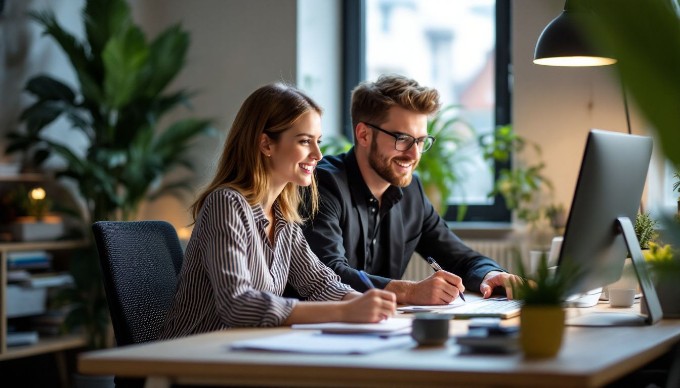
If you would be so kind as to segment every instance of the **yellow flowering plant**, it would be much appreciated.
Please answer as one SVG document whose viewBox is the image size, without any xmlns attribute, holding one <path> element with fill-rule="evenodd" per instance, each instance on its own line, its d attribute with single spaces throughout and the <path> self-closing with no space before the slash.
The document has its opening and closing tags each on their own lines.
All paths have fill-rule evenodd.
<svg viewBox="0 0 680 388">
<path fill-rule="evenodd" d="M 651 241 L 650 241 L 648 250 L 643 251 L 643 255 L 656 281 L 666 277 L 676 277 L 680 272 L 680 262 L 674 259 L 674 255 L 675 251 L 671 245 L 672 244 L 663 244 Z"/>
</svg>

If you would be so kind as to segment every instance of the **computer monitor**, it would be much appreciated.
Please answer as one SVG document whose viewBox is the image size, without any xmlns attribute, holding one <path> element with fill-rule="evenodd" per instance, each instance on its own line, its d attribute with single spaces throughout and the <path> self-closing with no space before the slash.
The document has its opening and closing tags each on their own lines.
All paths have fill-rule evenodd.
<svg viewBox="0 0 680 388">
<path fill-rule="evenodd" d="M 580 170 L 559 256 L 557 272 L 562 265 L 574 264 L 582 273 L 567 291 L 569 295 L 579 294 L 613 283 L 621 277 L 626 257 L 630 253 L 644 295 L 643 302 L 647 304 L 648 315 L 610 313 L 584 314 L 566 323 L 573 325 L 599 326 L 652 324 L 660 320 L 662 314 L 659 302 L 645 266 L 633 225 L 639 206 L 652 153 L 652 138 L 593 129 L 588 134 Z"/>
</svg>

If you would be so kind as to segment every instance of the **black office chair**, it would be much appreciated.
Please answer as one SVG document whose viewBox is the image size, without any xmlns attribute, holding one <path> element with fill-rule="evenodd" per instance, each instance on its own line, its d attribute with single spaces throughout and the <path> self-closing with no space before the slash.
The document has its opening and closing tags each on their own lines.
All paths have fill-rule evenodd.
<svg viewBox="0 0 680 388">
<path fill-rule="evenodd" d="M 177 279 L 183 259 L 183 252 L 176 231 L 172 225 L 163 221 L 99 221 L 92 225 L 99 256 L 104 286 L 117 346 L 121 346 L 157 340 L 162 325 L 173 300 L 177 284 Z M 141 386 L 144 380 L 116 378 L 116 387 L 123 387 Z"/>
</svg>

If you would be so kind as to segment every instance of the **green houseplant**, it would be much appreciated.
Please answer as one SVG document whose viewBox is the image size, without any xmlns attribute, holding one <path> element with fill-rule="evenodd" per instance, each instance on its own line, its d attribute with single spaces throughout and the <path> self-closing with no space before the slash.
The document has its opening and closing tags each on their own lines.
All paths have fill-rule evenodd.
<svg viewBox="0 0 680 388">
<path fill-rule="evenodd" d="M 479 137 L 485 159 L 500 162 L 508 166 L 500 170 L 492 191 L 488 194 L 491 198 L 499 193 L 504 199 L 508 209 L 515 212 L 517 218 L 530 224 L 534 225 L 543 219 L 557 219 L 563 212 L 561 206 L 549 203 L 552 197 L 553 183 L 543 174 L 544 164 L 541 160 L 542 151 L 540 146 L 527 140 L 515 132 L 510 124 L 497 127 L 494 133 Z M 539 161 L 532 164 L 522 163 L 518 156 L 528 149 L 533 150 Z M 516 163 L 510 163 L 513 156 Z"/>
<path fill-rule="evenodd" d="M 511 125 L 504 125 L 496 128 L 494 133 L 481 136 L 479 140 L 486 160 L 495 162 L 502 167 L 496 172 L 497 178 L 491 191 L 489 197 L 500 195 L 504 200 L 506 208 L 513 213 L 514 219 L 520 221 L 519 226 L 526 225 L 526 238 L 532 249 L 545 250 L 550 245 L 552 238 L 562 234 L 566 225 L 566 212 L 563 206 L 554 202 L 553 186 L 551 181 L 543 172 L 545 165 L 541 157 L 542 151 L 539 145 L 528 140 L 516 133 Z M 536 161 L 529 163 L 523 158 L 533 153 Z"/>
<path fill-rule="evenodd" d="M 352 147 L 353 143 L 343 135 L 332 135 L 334 136 L 324 137 L 322 142 L 320 146 L 320 150 L 323 156 L 331 155 L 335 155 L 346 152 Z"/>
<path fill-rule="evenodd" d="M 44 28 L 44 34 L 52 37 L 67 56 L 76 74 L 78 84 L 75 88 L 51 76 L 39 75 L 27 81 L 26 91 L 34 97 L 34 102 L 21 113 L 26 130 L 9 133 L 7 153 L 22 152 L 25 162 L 37 169 L 52 154 L 64 160 L 64 167 L 56 172 L 57 177 L 74 181 L 87 209 L 84 222 L 132 218 L 143 200 L 167 193 L 177 193 L 190 188 L 185 180 L 166 181 L 166 174 L 179 168 L 194 169 L 186 153 L 195 138 L 211 131 L 210 120 L 189 118 L 176 121 L 164 127 L 160 125 L 165 115 L 180 105 L 188 103 L 190 95 L 185 89 L 166 93 L 166 88 L 184 66 L 190 36 L 178 26 L 171 26 L 149 43 L 139 27 L 133 23 L 129 5 L 123 0 L 87 0 L 82 15 L 85 37 L 80 39 L 61 26 L 52 11 L 32 12 L 29 16 Z M 76 285 L 63 295 L 73 307 L 65 321 L 68 327 L 84 327 L 90 347 L 106 346 L 108 313 L 102 287 L 96 252 L 93 245 L 72 259 L 72 270 Z M 78 131 L 87 138 L 89 144 L 84 151 L 72 149 L 67 143 L 47 136 L 46 128 L 59 117 L 65 117 L 74 131 Z"/>
<path fill-rule="evenodd" d="M 430 149 L 422 155 L 416 170 L 426 192 L 439 214 L 444 215 L 448 206 L 448 200 L 451 195 L 458 187 L 461 175 L 461 165 L 469 159 L 469 155 L 462 151 L 463 147 L 474 141 L 476 130 L 462 117 L 462 107 L 458 105 L 449 105 L 440 110 L 438 114 L 428 120 L 427 127 L 428 134 L 434 136 L 436 140 Z M 458 217 L 462 218 L 465 212 L 459 212 Z"/>
<path fill-rule="evenodd" d="M 658 225 L 658 221 L 651 217 L 650 212 L 638 212 L 633 223 L 635 234 L 643 254 L 648 251 L 658 238 L 658 233 L 656 229 Z M 621 277 L 615 282 L 604 288 L 603 292 L 608 298 L 610 289 L 622 288 L 623 289 L 638 288 L 638 277 L 629 254 L 625 261 Z"/>
<path fill-rule="evenodd" d="M 517 260 L 517 274 L 522 280 L 511 283 L 513 297 L 523 302 L 520 317 L 520 345 L 526 357 L 531 358 L 542 358 L 555 356 L 561 347 L 564 329 L 565 313 L 563 304 L 568 296 L 567 290 L 580 273 L 576 268 L 563 265 L 556 271 L 548 267 L 548 258 L 544 253 L 539 262 L 535 274 L 528 274 L 521 260 Z"/>
<path fill-rule="evenodd" d="M 650 212 L 641 212 L 637 214 L 634 223 L 634 230 L 640 246 L 640 249 L 645 250 L 650 248 L 650 242 L 651 242 L 658 238 L 658 234 L 656 230 L 658 226 L 658 221 L 651 217 Z"/>
</svg>

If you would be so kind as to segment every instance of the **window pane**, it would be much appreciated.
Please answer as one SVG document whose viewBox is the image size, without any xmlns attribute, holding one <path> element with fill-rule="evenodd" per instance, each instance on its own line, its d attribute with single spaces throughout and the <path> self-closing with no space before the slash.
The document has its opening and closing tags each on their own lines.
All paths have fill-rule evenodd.
<svg viewBox="0 0 680 388">
<path fill-rule="evenodd" d="M 487 162 L 483 160 L 475 138 L 480 135 L 493 132 L 495 119 L 495 0 L 366 0 L 366 78 L 372 80 L 385 73 L 398 73 L 415 79 L 421 84 L 437 88 L 441 94 L 443 106 L 454 104 L 460 105 L 464 108 L 458 111 L 475 129 L 476 134 L 469 136 L 469 142 L 457 152 L 460 167 L 457 171 L 461 181 L 450 200 L 451 204 L 486 205 L 494 202 L 487 197 L 493 186 L 493 174 Z"/>
</svg>

